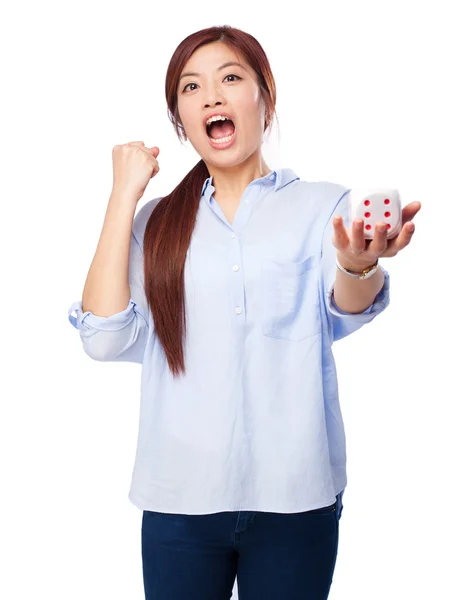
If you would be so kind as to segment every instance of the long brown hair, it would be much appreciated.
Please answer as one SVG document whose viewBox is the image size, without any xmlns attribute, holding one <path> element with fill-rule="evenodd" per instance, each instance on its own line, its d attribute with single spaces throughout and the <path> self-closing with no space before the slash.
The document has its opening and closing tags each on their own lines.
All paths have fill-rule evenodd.
<svg viewBox="0 0 468 600">
<path fill-rule="evenodd" d="M 185 262 L 196 220 L 203 183 L 210 175 L 205 162 L 201 159 L 171 193 L 158 201 L 147 222 L 143 244 L 145 291 L 149 308 L 152 313 L 156 333 L 164 350 L 170 370 L 175 377 L 185 372 L 184 351 L 183 347 L 186 333 L 185 294 L 184 276 Z M 170 60 L 166 75 L 165 90 L 169 118 L 180 141 L 187 139 L 178 111 L 177 94 L 179 79 L 185 64 L 199 47 L 214 42 L 221 41 L 240 53 L 255 72 L 266 108 L 265 130 L 271 125 L 276 105 L 276 87 L 268 59 L 262 47 L 252 35 L 230 26 L 224 25 L 204 29 L 190 35 L 179 44 Z"/>
</svg>

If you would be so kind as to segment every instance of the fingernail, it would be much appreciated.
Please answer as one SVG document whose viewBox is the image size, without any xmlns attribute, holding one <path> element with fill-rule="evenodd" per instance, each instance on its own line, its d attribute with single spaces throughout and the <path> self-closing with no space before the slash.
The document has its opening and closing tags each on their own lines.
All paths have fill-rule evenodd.
<svg viewBox="0 0 468 600">
<path fill-rule="evenodd" d="M 386 230 L 386 226 L 382 225 L 379 225 L 378 227 L 378 231 L 380 232 L 384 232 Z"/>
</svg>

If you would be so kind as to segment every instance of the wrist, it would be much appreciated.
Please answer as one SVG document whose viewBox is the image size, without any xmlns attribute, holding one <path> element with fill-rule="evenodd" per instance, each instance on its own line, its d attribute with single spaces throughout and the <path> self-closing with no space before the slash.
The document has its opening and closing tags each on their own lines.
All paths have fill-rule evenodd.
<svg viewBox="0 0 468 600">
<path fill-rule="evenodd" d="M 338 270 L 343 272 L 350 278 L 357 280 L 366 280 L 372 277 L 376 273 L 381 270 L 378 264 L 378 259 L 372 264 L 366 267 L 360 267 L 358 271 L 353 260 L 352 265 L 353 269 L 345 267 L 340 263 L 337 256 L 336 261 L 336 265 Z"/>
<path fill-rule="evenodd" d="M 345 269 L 355 273 L 360 273 L 365 269 L 369 268 L 377 262 L 377 258 L 373 262 L 369 262 L 369 259 L 358 261 L 353 259 L 351 260 L 346 256 L 342 256 L 338 251 L 336 257 L 341 266 Z"/>
<path fill-rule="evenodd" d="M 111 192 L 110 201 L 114 203 L 119 203 L 130 206 L 136 207 L 138 203 L 142 196 L 142 194 L 138 194 L 131 190 L 124 188 L 113 186 Z"/>
</svg>

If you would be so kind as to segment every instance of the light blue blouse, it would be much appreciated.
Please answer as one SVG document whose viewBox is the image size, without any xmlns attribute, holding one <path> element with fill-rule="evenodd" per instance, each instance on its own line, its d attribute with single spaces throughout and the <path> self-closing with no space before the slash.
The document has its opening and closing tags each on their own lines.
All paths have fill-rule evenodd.
<svg viewBox="0 0 468 600">
<path fill-rule="evenodd" d="M 142 364 L 139 432 L 129 500 L 140 509 L 171 513 L 198 514 L 244 510 L 286 513 L 301 512 L 330 505 L 347 484 L 345 434 L 340 405 L 332 344 L 368 323 L 389 305 L 389 273 L 384 269 L 385 283 L 371 307 L 359 315 L 339 311 L 331 296 L 336 273 L 332 218 L 335 213 L 341 214 L 348 228 L 347 188 L 334 183 L 302 181 L 291 169 L 284 167 L 248 184 L 231 226 L 213 196 L 212 176 L 206 180 L 202 189 L 197 221 L 187 256 L 185 270 L 187 323 L 186 376 L 173 378 L 156 335 L 144 292 L 142 244 L 146 222 L 159 198 L 146 202 L 135 215 L 131 240 L 129 274 L 131 297 L 125 310 L 105 318 L 83 311 L 81 300 L 70 305 L 69 320 L 78 329 L 85 353 L 96 361 L 128 361 Z"/>
</svg>

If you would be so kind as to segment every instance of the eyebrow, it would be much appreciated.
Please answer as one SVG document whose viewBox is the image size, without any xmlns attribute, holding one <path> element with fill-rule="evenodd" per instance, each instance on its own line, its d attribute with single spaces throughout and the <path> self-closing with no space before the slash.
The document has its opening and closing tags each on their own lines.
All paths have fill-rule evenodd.
<svg viewBox="0 0 468 600">
<path fill-rule="evenodd" d="M 234 61 L 230 61 L 221 65 L 217 70 L 218 71 L 230 66 L 237 66 L 245 70 L 243 66 L 239 63 Z M 185 72 L 180 76 L 179 81 L 184 77 L 191 76 L 201 77 L 200 73 L 192 72 Z"/>
</svg>

